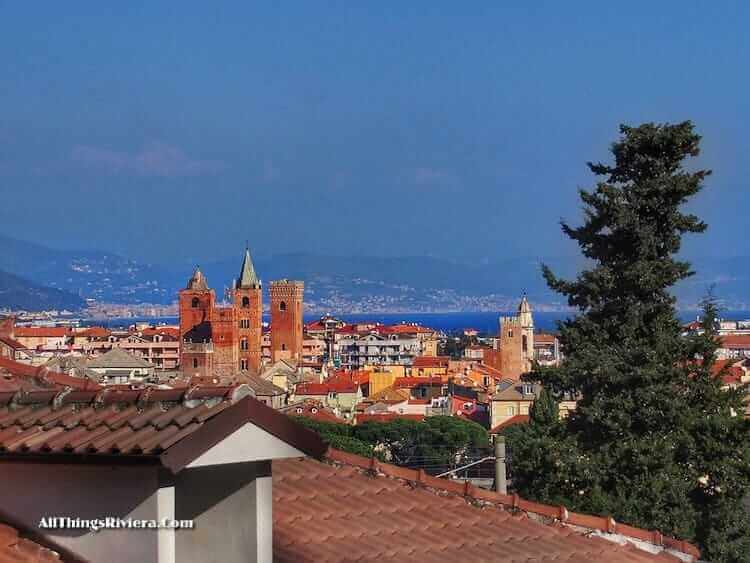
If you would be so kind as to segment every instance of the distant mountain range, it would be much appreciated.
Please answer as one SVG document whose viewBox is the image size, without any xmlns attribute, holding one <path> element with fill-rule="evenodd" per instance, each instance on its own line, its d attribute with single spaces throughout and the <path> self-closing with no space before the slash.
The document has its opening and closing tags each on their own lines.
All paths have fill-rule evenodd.
<svg viewBox="0 0 750 563">
<path fill-rule="evenodd" d="M 514 305 L 525 291 L 539 310 L 563 308 L 566 303 L 561 296 L 550 291 L 541 276 L 539 259 L 508 259 L 479 264 L 469 264 L 433 257 L 378 258 L 365 256 L 339 257 L 298 253 L 279 255 L 255 260 L 255 268 L 263 281 L 286 278 L 304 280 L 306 284 L 306 302 L 311 310 L 347 312 L 506 310 Z M 148 265 L 104 251 L 62 251 L 0 235 L 0 307 L 49 309 L 51 303 L 65 303 L 65 307 L 80 306 L 83 299 L 91 298 L 101 302 L 128 304 L 148 303 L 165 304 L 172 303 L 192 272 L 190 267 Z M 709 288 L 731 308 L 750 308 L 750 258 L 708 258 L 695 260 L 694 265 L 697 275 L 678 286 L 676 293 L 682 306 L 690 306 L 698 302 Z M 200 266 L 220 298 L 238 274 L 242 257 L 239 251 L 236 259 L 208 262 Z M 560 276 L 571 278 L 584 263 L 575 260 L 551 257 L 543 259 Z"/>
<path fill-rule="evenodd" d="M 73 311 L 80 310 L 84 305 L 84 300 L 72 293 L 48 287 L 42 287 L 28 280 L 0 270 L 0 309 L 51 310 L 61 310 L 65 309 Z"/>
</svg>

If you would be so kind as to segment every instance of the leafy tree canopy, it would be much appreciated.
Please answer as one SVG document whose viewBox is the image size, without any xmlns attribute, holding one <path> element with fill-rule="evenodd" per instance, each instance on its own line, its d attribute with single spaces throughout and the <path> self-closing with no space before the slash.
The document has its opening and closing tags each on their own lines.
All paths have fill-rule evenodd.
<svg viewBox="0 0 750 563">
<path fill-rule="evenodd" d="M 550 287 L 563 294 L 580 314 L 558 325 L 565 358 L 559 368 L 536 368 L 526 379 L 539 382 L 558 397 L 565 392 L 578 393 L 578 407 L 563 424 L 553 424 L 540 431 L 550 414 L 549 405 L 539 405 L 524 450 L 524 463 L 514 451 L 514 481 L 522 495 L 550 502 L 563 502 L 574 509 L 611 515 L 621 521 L 700 542 L 706 554 L 719 560 L 750 559 L 744 540 L 737 540 L 747 531 L 729 531 L 729 516 L 744 512 L 740 500 L 748 492 L 748 434 L 739 393 L 722 390 L 714 372 L 715 331 L 706 331 L 697 338 L 684 338 L 670 289 L 675 283 L 692 275 L 689 264 L 677 258 L 684 234 L 704 232 L 706 225 L 695 215 L 683 212 L 682 206 L 700 191 L 709 171 L 684 169 L 685 159 L 698 156 L 700 139 L 690 121 L 676 124 L 646 124 L 636 127 L 621 126 L 619 140 L 612 145 L 613 164 L 589 163 L 589 168 L 600 179 L 593 190 L 579 190 L 585 219 L 579 228 L 562 222 L 563 232 L 577 243 L 592 265 L 574 280 L 561 280 L 546 265 L 542 271 Z M 706 325 L 712 323 L 715 309 L 705 309 Z M 719 517 L 727 526 L 716 524 Z"/>
</svg>

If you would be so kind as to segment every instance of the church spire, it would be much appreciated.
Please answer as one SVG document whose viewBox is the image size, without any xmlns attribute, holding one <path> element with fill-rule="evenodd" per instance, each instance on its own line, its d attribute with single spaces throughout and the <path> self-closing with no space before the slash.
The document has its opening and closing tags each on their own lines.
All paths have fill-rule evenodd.
<svg viewBox="0 0 750 563">
<path fill-rule="evenodd" d="M 208 290 L 208 287 L 206 279 L 204 275 L 197 265 L 196 268 L 192 276 L 189 280 L 187 284 L 186 289 L 191 290 L 199 290 L 204 291 Z"/>
<path fill-rule="evenodd" d="M 526 294 L 524 293 L 522 299 L 518 307 L 518 315 L 521 326 L 528 327 L 533 327 L 533 320 L 531 308 L 528 302 Z"/>
<path fill-rule="evenodd" d="M 261 283 L 257 276 L 256 272 L 255 272 L 249 248 L 246 247 L 245 255 L 243 260 L 239 277 L 235 284 L 235 289 L 258 289 L 261 287 Z"/>
</svg>

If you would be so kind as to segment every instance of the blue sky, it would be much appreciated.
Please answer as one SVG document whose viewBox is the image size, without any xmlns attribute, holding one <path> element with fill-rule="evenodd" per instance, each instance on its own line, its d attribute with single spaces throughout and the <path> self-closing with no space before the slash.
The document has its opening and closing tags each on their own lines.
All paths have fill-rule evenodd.
<svg viewBox="0 0 750 563">
<path fill-rule="evenodd" d="M 247 238 L 257 254 L 300 251 L 334 254 L 435 255 L 472 261 L 505 257 L 567 255 L 576 252 L 558 231 L 561 216 L 574 222 L 580 213 L 575 189 L 593 184 L 584 162 L 605 159 L 619 123 L 692 119 L 704 137 L 704 154 L 696 164 L 714 169 L 705 191 L 691 207 L 710 223 L 709 233 L 688 242 L 689 255 L 746 255 L 743 239 L 750 203 L 745 184 L 750 172 L 750 137 L 745 132 L 750 112 L 747 29 L 750 10 L 744 2 L 474 2 L 181 2 L 31 4 L 0 1 L 0 232 L 58 247 L 103 248 L 153 262 L 201 261 L 238 255 Z"/>
</svg>

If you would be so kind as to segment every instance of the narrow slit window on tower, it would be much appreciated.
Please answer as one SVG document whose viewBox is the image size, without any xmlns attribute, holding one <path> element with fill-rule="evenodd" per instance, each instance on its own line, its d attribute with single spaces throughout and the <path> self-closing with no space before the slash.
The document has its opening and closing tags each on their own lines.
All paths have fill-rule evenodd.
<svg viewBox="0 0 750 563">
<path fill-rule="evenodd" d="M 241 350 L 248 350 L 248 340 L 246 339 L 242 339 L 241 342 Z"/>
<path fill-rule="evenodd" d="M 192 300 L 191 304 L 192 308 L 198 308 L 200 304 L 199 298 L 195 297 Z"/>
<path fill-rule="evenodd" d="M 198 368 L 198 360 L 197 358 L 193 358 L 193 368 L 196 369 Z"/>
<path fill-rule="evenodd" d="M 287 307 L 286 303 L 285 301 L 281 301 L 279 305 L 279 310 L 282 311 L 286 311 Z"/>
</svg>

